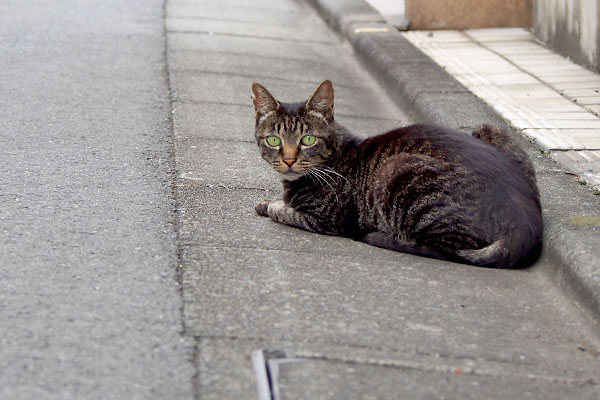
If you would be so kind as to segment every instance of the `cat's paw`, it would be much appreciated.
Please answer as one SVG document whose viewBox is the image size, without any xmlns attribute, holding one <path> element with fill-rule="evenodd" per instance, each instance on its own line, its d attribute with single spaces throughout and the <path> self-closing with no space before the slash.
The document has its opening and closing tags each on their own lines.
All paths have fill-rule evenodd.
<svg viewBox="0 0 600 400">
<path fill-rule="evenodd" d="M 268 207 L 271 202 L 271 200 L 265 200 L 261 201 L 255 206 L 255 210 L 258 215 L 263 216 L 268 216 Z"/>
</svg>

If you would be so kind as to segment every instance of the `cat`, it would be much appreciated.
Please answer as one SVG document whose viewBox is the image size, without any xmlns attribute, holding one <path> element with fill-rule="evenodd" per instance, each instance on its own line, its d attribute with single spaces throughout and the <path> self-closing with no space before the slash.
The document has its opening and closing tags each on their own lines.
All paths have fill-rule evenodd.
<svg viewBox="0 0 600 400">
<path fill-rule="evenodd" d="M 541 252 L 543 226 L 540 201 L 533 167 L 526 154 L 505 130 L 487 125 L 479 127 L 470 135 L 430 125 L 411 125 L 361 140 L 334 120 L 334 90 L 330 80 L 323 81 L 306 102 L 284 103 L 277 101 L 264 86 L 254 82 L 252 89 L 256 121 L 255 136 L 261 155 L 281 176 L 283 187 L 283 199 L 260 201 L 255 208 L 256 212 L 277 222 L 322 234 L 344 236 L 380 247 L 417 255 L 486 267 L 503 268 L 524 268 L 535 262 Z"/>
</svg>

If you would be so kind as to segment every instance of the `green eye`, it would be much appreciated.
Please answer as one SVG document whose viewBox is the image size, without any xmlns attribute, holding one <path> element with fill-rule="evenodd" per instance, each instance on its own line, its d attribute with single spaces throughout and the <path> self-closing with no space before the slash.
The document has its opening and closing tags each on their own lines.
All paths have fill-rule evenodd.
<svg viewBox="0 0 600 400">
<path fill-rule="evenodd" d="M 279 137 L 275 136 L 268 136 L 266 139 L 267 142 L 270 146 L 275 147 L 280 145 L 281 141 Z"/>
<path fill-rule="evenodd" d="M 316 141 L 316 137 L 312 135 L 306 135 L 301 138 L 301 143 L 306 146 L 308 146 L 313 145 Z"/>
</svg>

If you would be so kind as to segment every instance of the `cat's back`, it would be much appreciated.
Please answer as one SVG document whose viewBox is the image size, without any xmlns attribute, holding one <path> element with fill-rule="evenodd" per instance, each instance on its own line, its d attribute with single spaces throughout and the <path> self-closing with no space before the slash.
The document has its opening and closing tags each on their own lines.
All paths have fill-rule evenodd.
<svg viewBox="0 0 600 400">
<path fill-rule="evenodd" d="M 364 140 L 361 145 L 364 154 L 386 156 L 399 153 L 421 155 L 448 161 L 463 161 L 465 155 L 475 152 L 493 153 L 497 150 L 492 146 L 470 135 L 431 125 L 423 125 L 419 124 L 402 127 Z"/>
<path fill-rule="evenodd" d="M 474 136 L 468 134 L 430 125 L 410 125 L 368 138 L 361 143 L 361 155 L 363 163 L 370 164 L 370 169 L 374 169 L 388 162 L 395 160 L 400 155 L 409 155 L 429 160 L 429 166 L 458 165 L 483 178 L 494 178 L 494 182 L 505 185 L 504 179 L 516 180 L 518 186 L 524 175 L 521 160 L 513 157 L 502 149 Z M 532 187 L 527 182 L 523 182 L 523 187 Z"/>
<path fill-rule="evenodd" d="M 429 125 L 412 125 L 366 139 L 360 146 L 361 161 L 361 198 L 357 200 L 365 217 L 362 224 L 380 232 L 388 232 L 394 237 L 408 237 L 449 254 L 455 252 L 460 258 L 479 265 L 511 267 L 529 264 L 539 251 L 542 226 L 539 196 L 531 164 L 519 155 L 515 156 L 512 145 L 507 147 L 480 137 Z M 386 215 L 383 225 L 377 215 Z M 507 133 L 506 140 L 511 140 Z"/>
</svg>

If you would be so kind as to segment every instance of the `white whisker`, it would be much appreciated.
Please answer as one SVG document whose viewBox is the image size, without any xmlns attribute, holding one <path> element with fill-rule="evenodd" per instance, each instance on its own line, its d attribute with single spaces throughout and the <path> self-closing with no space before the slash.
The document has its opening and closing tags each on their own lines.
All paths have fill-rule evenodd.
<svg viewBox="0 0 600 400">
<path fill-rule="evenodd" d="M 320 178 L 310 170 L 306 170 L 308 171 L 305 171 L 304 175 L 308 176 L 312 181 L 316 183 L 317 181 L 322 187 L 323 185 L 323 184 Z"/>
<path fill-rule="evenodd" d="M 329 167 L 316 167 L 324 171 L 332 173 L 338 176 L 343 179 L 348 183 L 350 183 L 348 179 L 333 169 Z"/>
<path fill-rule="evenodd" d="M 336 198 L 336 201 L 339 202 L 339 198 L 338 197 L 336 188 L 333 187 L 332 183 L 334 183 L 335 183 L 335 180 L 325 172 L 317 168 L 314 168 L 310 171 L 315 175 L 313 176 L 319 177 L 319 180 L 323 182 L 331 189 L 334 194 Z M 331 179 L 332 184 L 331 182 L 327 179 Z"/>
</svg>

